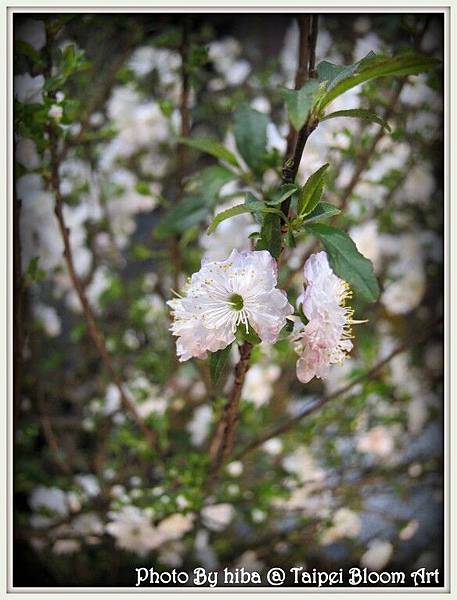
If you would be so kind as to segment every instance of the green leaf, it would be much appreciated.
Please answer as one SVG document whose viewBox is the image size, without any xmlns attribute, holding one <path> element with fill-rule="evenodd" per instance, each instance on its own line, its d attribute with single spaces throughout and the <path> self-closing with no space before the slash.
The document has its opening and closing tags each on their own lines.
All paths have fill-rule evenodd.
<svg viewBox="0 0 457 600">
<path fill-rule="evenodd" d="M 338 65 L 325 61 L 321 62 L 317 67 L 318 78 L 320 82 L 326 81 L 327 83 L 326 89 L 329 91 L 335 87 L 340 82 L 354 74 L 363 62 L 377 56 L 374 52 L 370 51 L 364 58 L 350 65 Z"/>
<path fill-rule="evenodd" d="M 295 184 L 291 183 L 282 185 L 276 190 L 271 193 L 267 201 L 268 204 L 273 206 L 281 204 L 296 192 L 300 188 Z"/>
<path fill-rule="evenodd" d="M 46 274 L 44 270 L 39 266 L 40 257 L 36 256 L 31 259 L 28 265 L 27 270 L 27 275 L 30 281 L 35 282 L 40 282 L 45 278 Z"/>
<path fill-rule="evenodd" d="M 280 91 L 286 103 L 290 122 L 297 131 L 304 125 L 310 113 L 319 90 L 319 82 L 313 79 L 306 81 L 301 90 L 294 90 L 284 89 Z"/>
<path fill-rule="evenodd" d="M 163 239 L 173 234 L 179 234 L 197 225 L 206 219 L 209 214 L 209 208 L 204 197 L 186 197 L 162 219 L 158 225 L 154 230 L 154 234 L 157 239 Z"/>
<path fill-rule="evenodd" d="M 215 216 L 213 221 L 209 227 L 207 231 L 208 235 L 212 234 L 220 223 L 225 220 L 232 217 L 245 213 L 251 212 L 251 210 L 246 204 L 240 204 L 223 211 L 219 213 Z"/>
<path fill-rule="evenodd" d="M 262 201 L 256 198 L 251 192 L 247 192 L 245 198 L 245 205 L 249 208 L 251 212 L 262 212 L 262 211 L 266 206 L 265 202 Z"/>
<path fill-rule="evenodd" d="M 30 44 L 24 41 L 20 40 L 15 40 L 14 45 L 14 50 L 15 54 L 21 54 L 26 56 L 32 60 L 38 67 L 44 65 L 44 61 L 39 52 L 33 48 Z"/>
<path fill-rule="evenodd" d="M 326 163 L 314 173 L 309 178 L 298 194 L 297 212 L 298 216 L 304 216 L 313 210 L 319 202 L 322 194 L 325 173 L 330 164 Z"/>
<path fill-rule="evenodd" d="M 334 112 L 326 115 L 319 120 L 323 121 L 339 117 L 346 117 L 359 118 L 366 121 L 373 122 L 378 124 L 389 132 L 392 130 L 386 120 L 379 116 L 367 110 L 361 109 L 348 109 Z"/>
<path fill-rule="evenodd" d="M 338 81 L 334 80 L 328 87 L 326 92 L 319 101 L 319 110 L 321 111 L 334 99 L 350 89 L 360 84 L 375 78 L 386 76 L 402 76 L 418 74 L 432 69 L 438 65 L 439 61 L 430 57 L 416 53 L 409 52 L 393 57 L 382 57 L 374 55 L 369 55 L 357 64 L 355 71 L 349 72 L 343 76 L 342 71 L 337 77 Z"/>
<path fill-rule="evenodd" d="M 210 138 L 196 138 L 178 137 L 177 140 L 180 144 L 183 144 L 203 152 L 211 155 L 236 167 L 240 167 L 239 166 L 236 156 L 225 147 L 217 141 Z"/>
<path fill-rule="evenodd" d="M 150 187 L 148 183 L 143 181 L 139 181 L 135 186 L 135 190 L 140 194 L 142 195 L 149 196 L 151 195 Z"/>
<path fill-rule="evenodd" d="M 288 230 L 285 237 L 285 241 L 288 247 L 291 248 L 295 248 L 296 246 L 296 241 L 294 236 L 291 230 L 289 228 Z"/>
<path fill-rule="evenodd" d="M 162 239 L 173 234 L 178 234 L 194 227 L 208 218 L 220 199 L 219 193 L 224 184 L 238 176 L 235 173 L 219 165 L 213 165 L 202 170 L 196 177 L 191 180 L 192 187 L 191 191 L 192 195 L 186 197 L 176 206 L 171 209 L 161 221 L 155 230 L 155 234 L 158 239 Z"/>
<path fill-rule="evenodd" d="M 237 149 L 251 170 L 258 175 L 262 173 L 266 156 L 268 116 L 252 108 L 248 104 L 244 104 L 239 107 L 234 116 L 234 132 Z"/>
<path fill-rule="evenodd" d="M 343 279 L 350 285 L 354 292 L 367 302 L 375 302 L 379 295 L 379 286 L 373 271 L 373 264 L 359 252 L 354 242 L 346 233 L 339 229 L 323 224 L 311 224 L 306 227 L 308 231 L 318 237 L 322 242 L 328 254 L 330 263 L 335 273 Z"/>
<path fill-rule="evenodd" d="M 275 258 L 279 258 L 281 250 L 281 219 L 279 215 L 267 213 L 264 217 L 261 230 L 261 236 L 256 245 L 256 250 L 268 250 Z"/>
<path fill-rule="evenodd" d="M 212 165 L 200 171 L 191 181 L 192 187 L 192 194 L 194 194 L 194 187 L 198 192 L 198 194 L 204 196 L 208 201 L 209 206 L 212 207 L 216 206 L 221 188 L 227 183 L 238 177 L 236 173 L 220 165 Z"/>
<path fill-rule="evenodd" d="M 227 363 L 230 353 L 231 348 L 231 344 L 223 349 L 213 353 L 210 353 L 209 358 L 209 368 L 211 380 L 213 385 L 217 385 Z"/>
<path fill-rule="evenodd" d="M 309 224 L 322 221 L 328 219 L 341 213 L 341 210 L 335 206 L 329 203 L 325 202 L 320 202 L 315 208 L 314 210 L 307 215 L 302 224 Z"/>
<path fill-rule="evenodd" d="M 241 344 L 246 341 L 254 345 L 261 343 L 261 339 L 251 325 L 249 325 L 248 332 L 243 324 L 239 324 L 236 333 L 236 337 L 237 341 Z"/>
<path fill-rule="evenodd" d="M 329 85 L 340 73 L 346 69 L 346 66 L 342 65 L 337 65 L 328 61 L 321 61 L 317 66 L 317 75 L 318 81 L 322 83 L 325 82 Z"/>
</svg>

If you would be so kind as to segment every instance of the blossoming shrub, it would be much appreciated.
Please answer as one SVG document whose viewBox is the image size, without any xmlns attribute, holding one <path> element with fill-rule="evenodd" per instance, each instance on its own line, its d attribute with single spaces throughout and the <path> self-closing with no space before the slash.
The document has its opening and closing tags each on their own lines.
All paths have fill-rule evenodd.
<svg viewBox="0 0 457 600">
<path fill-rule="evenodd" d="M 442 23 L 439 15 L 333 15 L 317 16 L 237 15 L 80 15 L 14 16 L 15 226 L 15 432 L 15 505 L 16 585 L 134 585 L 136 566 L 266 569 L 271 566 L 343 567 L 357 564 L 376 570 L 386 567 L 440 566 L 442 537 L 442 238 Z M 304 34 L 311 38 L 310 54 L 302 56 Z"/>
</svg>

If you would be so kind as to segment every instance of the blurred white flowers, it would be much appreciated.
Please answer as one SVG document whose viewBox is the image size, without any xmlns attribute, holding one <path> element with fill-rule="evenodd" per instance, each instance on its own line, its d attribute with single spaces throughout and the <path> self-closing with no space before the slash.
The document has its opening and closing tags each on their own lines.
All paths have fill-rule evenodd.
<svg viewBox="0 0 457 600">
<path fill-rule="evenodd" d="M 307 326 L 301 326 L 295 331 L 292 339 L 295 343 L 295 350 L 299 356 L 297 363 L 297 377 L 302 383 L 307 383 L 314 377 L 321 378 L 325 377 L 331 364 L 340 363 L 345 359 L 352 348 L 352 343 L 350 337 L 353 310 L 344 305 L 346 300 L 351 294 L 348 285 L 334 274 L 329 265 L 326 253 L 322 251 L 313 255 L 306 261 L 304 269 L 305 282 L 307 286 L 305 292 L 297 299 L 297 303 L 302 305 L 304 315 L 308 320 Z"/>
<path fill-rule="evenodd" d="M 359 534 L 361 530 L 361 521 L 359 515 L 355 512 L 348 508 L 343 507 L 334 512 L 332 526 L 324 531 L 321 540 L 324 545 L 328 545 L 342 538 L 356 538 Z"/>
<path fill-rule="evenodd" d="M 15 33 L 15 37 L 16 39 L 27 43 L 38 52 L 46 45 L 46 31 L 44 22 L 33 19 L 28 19 L 18 27 Z"/>
<path fill-rule="evenodd" d="M 204 257 L 209 260 L 223 260 L 234 249 L 240 251 L 249 251 L 251 248 L 251 242 L 248 236 L 258 229 L 251 215 L 245 214 L 241 214 L 221 222 L 215 232 L 209 235 L 205 232 L 200 237 L 200 244 L 204 251 Z M 222 211 L 232 207 L 239 202 L 230 202 L 221 204 L 215 212 L 215 215 Z"/>
<path fill-rule="evenodd" d="M 392 544 L 388 541 L 377 539 L 375 539 L 369 542 L 367 551 L 362 555 L 360 563 L 361 565 L 373 571 L 378 571 L 384 568 L 387 564 L 392 556 L 393 550 Z"/>
<path fill-rule="evenodd" d="M 381 458 L 385 458 L 391 454 L 394 448 L 394 439 L 391 432 L 385 427 L 380 425 L 375 427 L 362 436 L 359 440 L 357 446 L 358 451 L 363 452 L 371 453 Z"/>
<path fill-rule="evenodd" d="M 25 73 L 25 74 L 14 76 L 14 94 L 16 99 L 20 102 L 27 104 L 43 104 L 43 88 L 45 80 L 43 75 L 37 75 L 36 77 L 32 77 L 29 73 Z"/>
<path fill-rule="evenodd" d="M 110 521 L 106 526 L 106 531 L 115 538 L 118 547 L 134 552 L 141 556 L 145 556 L 149 551 L 154 549 L 166 542 L 179 539 L 191 529 L 194 517 L 192 514 L 186 515 L 174 514 L 164 519 L 156 527 L 151 523 L 151 511 L 141 509 L 135 506 L 126 506 L 118 511 L 109 512 Z"/>
<path fill-rule="evenodd" d="M 203 261 L 200 271 L 194 274 L 185 291 L 186 295 L 168 302 L 171 307 L 174 320 L 171 329 L 172 333 L 177 336 L 177 354 L 182 362 L 193 357 L 205 358 L 207 351 L 214 352 L 224 348 L 234 341 L 238 325 L 248 332 L 253 328 L 259 337 L 266 342 L 275 342 L 286 321 L 286 317 L 293 312 L 292 306 L 288 303 L 286 294 L 277 288 L 277 267 L 273 258 L 268 251 L 257 251 L 241 253 L 234 249 L 229 258 L 222 261 Z"/>
<path fill-rule="evenodd" d="M 221 531 L 226 528 L 233 518 L 235 514 L 235 509 L 231 504 L 225 503 L 215 505 L 207 506 L 202 509 L 201 514 L 205 526 L 214 531 Z"/>
</svg>

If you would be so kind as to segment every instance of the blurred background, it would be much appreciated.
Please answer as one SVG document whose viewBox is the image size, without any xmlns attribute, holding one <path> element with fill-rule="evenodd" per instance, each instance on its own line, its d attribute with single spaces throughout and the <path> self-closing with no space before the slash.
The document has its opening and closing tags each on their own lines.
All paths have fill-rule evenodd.
<svg viewBox="0 0 457 600">
<path fill-rule="evenodd" d="M 382 289 L 378 303 L 369 306 L 355 301 L 356 317 L 369 322 L 354 327 L 354 348 L 350 360 L 332 367 L 328 378 L 303 385 L 295 378 L 296 357 L 288 341 L 256 348 L 243 392 L 234 458 L 209 497 L 204 493 L 209 438 L 225 393 L 211 385 L 205 361 L 177 362 L 166 302 L 200 266 L 201 258 L 224 259 L 233 248 L 249 250 L 256 222 L 246 213 L 222 223 L 211 237 L 204 232 L 215 213 L 243 200 L 245 186 L 234 180 L 209 156 L 176 144 L 177 135 L 215 138 L 234 151 L 233 111 L 245 101 L 267 117 L 268 158 L 255 185 L 265 191 L 279 184 L 289 126 L 280 88 L 293 88 L 298 56 L 298 27 L 293 14 L 18 14 L 14 15 L 15 133 L 14 257 L 15 261 L 14 366 L 14 586 L 134 586 L 137 566 L 154 566 L 157 570 L 238 567 L 262 571 L 274 566 L 330 570 L 360 565 L 375 571 L 443 568 L 443 83 L 441 70 L 410 78 L 384 78 L 353 89 L 333 102 L 333 110 L 363 107 L 386 117 L 393 132 L 355 119 L 333 119 L 320 124 L 306 146 L 298 177 L 301 183 L 325 162 L 331 163 L 324 199 L 345 210 L 337 220 L 373 264 Z M 327 14 L 320 15 L 316 59 L 350 65 L 370 52 L 392 55 L 409 48 L 443 60 L 443 15 L 434 14 Z M 115 371 L 144 423 L 156 432 L 167 454 L 162 464 L 123 405 L 119 390 L 90 338 L 78 296 L 67 271 L 50 182 L 52 167 L 48 120 L 58 125 L 58 179 L 75 267 L 105 340 Z M 304 260 L 320 246 L 305 237 L 282 260 L 280 284 L 294 301 L 302 289 Z M 324 396 L 330 401 L 302 419 L 300 415 Z"/>
</svg>

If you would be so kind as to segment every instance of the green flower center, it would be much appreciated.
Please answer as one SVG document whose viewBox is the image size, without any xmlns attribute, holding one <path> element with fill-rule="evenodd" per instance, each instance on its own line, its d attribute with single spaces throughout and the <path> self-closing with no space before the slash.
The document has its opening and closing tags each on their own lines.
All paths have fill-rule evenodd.
<svg viewBox="0 0 457 600">
<path fill-rule="evenodd" d="M 229 301 L 233 307 L 235 311 L 240 311 L 244 308 L 244 303 L 243 299 L 240 295 L 235 293 L 230 296 Z"/>
</svg>

